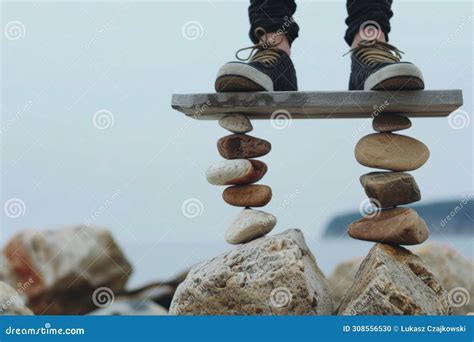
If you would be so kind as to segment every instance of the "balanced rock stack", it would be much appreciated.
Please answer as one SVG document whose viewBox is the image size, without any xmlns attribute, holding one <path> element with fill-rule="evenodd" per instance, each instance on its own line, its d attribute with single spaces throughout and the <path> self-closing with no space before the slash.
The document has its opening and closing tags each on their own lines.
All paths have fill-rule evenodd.
<svg viewBox="0 0 474 342">
<path fill-rule="evenodd" d="M 356 272 L 354 280 L 343 296 L 336 313 L 340 315 L 449 315 L 451 311 L 448 295 L 434 274 L 430 272 L 421 259 L 413 253 L 398 245 L 413 245 L 420 244 L 428 238 L 429 233 L 426 223 L 413 209 L 397 206 L 417 202 L 421 197 L 419 189 L 413 177 L 406 172 L 420 167 L 429 159 L 429 150 L 423 143 L 407 136 L 393 133 L 411 127 L 411 121 L 406 117 L 395 114 L 381 114 L 373 119 L 373 127 L 378 133 L 368 135 L 360 139 L 355 148 L 355 155 L 358 162 L 365 166 L 389 171 L 372 172 L 361 176 L 360 180 L 370 200 L 378 209 L 350 224 L 348 228 L 349 235 L 356 239 L 376 242 Z"/>
<path fill-rule="evenodd" d="M 211 166 L 206 172 L 207 181 L 214 185 L 231 185 L 223 191 L 223 198 L 225 202 L 231 205 L 244 208 L 232 222 L 225 235 L 226 241 L 232 244 L 239 244 L 251 241 L 266 234 L 272 230 L 276 224 L 276 218 L 272 214 L 251 208 L 266 206 L 270 201 L 272 196 L 272 192 L 269 186 L 254 183 L 258 182 L 267 172 L 267 166 L 264 162 L 254 159 L 265 155 L 271 151 L 271 142 L 248 135 L 253 128 L 248 118 L 240 114 L 231 114 L 219 119 L 219 125 L 234 134 L 221 137 L 216 144 L 220 155 L 226 159 Z"/>
<path fill-rule="evenodd" d="M 428 238 L 429 232 L 426 224 L 414 209 L 398 206 L 415 202 L 421 199 L 420 191 L 414 177 L 406 172 L 417 169 L 426 163 L 429 157 L 429 150 L 425 144 L 413 138 L 392 132 L 403 130 L 411 127 L 411 121 L 406 117 L 395 114 L 381 114 L 373 119 L 373 128 L 377 133 L 370 134 L 360 139 L 355 148 L 356 161 L 365 166 L 379 169 L 390 170 L 382 172 L 372 172 L 361 176 L 360 181 L 372 203 L 378 210 L 349 225 L 348 234 L 355 239 L 393 244 L 408 245 L 420 244 Z"/>
</svg>

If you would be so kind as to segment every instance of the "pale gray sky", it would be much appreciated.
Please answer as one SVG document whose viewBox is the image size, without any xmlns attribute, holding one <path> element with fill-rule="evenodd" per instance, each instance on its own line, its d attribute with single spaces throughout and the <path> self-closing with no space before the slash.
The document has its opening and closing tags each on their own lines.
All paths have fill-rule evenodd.
<svg viewBox="0 0 474 342">
<path fill-rule="evenodd" d="M 217 139 L 227 133 L 213 121 L 193 122 L 170 108 L 171 93 L 212 92 L 215 75 L 219 66 L 233 57 L 236 49 L 249 45 L 247 1 L 145 2 L 44 2 L 35 3 L 2 2 L 2 134 L 1 138 L 2 206 L 11 198 L 21 199 L 27 209 L 17 219 L 2 212 L 2 235 L 5 240 L 24 228 L 42 229 L 88 222 L 111 228 L 121 245 L 152 242 L 164 248 L 214 242 L 217 247 L 206 250 L 209 256 L 228 248 L 222 238 L 228 224 L 239 210 L 225 204 L 221 198 L 222 188 L 209 185 L 203 173 L 210 164 L 220 159 L 215 144 Z M 460 197 L 473 191 L 472 110 L 472 3 L 447 1 L 425 2 L 395 1 L 390 41 L 406 53 L 404 58 L 417 64 L 423 71 L 428 89 L 463 88 L 465 104 L 462 109 L 469 114 L 470 125 L 461 129 L 453 129 L 446 118 L 413 119 L 413 127 L 405 133 L 422 141 L 431 148 L 431 158 L 425 166 L 413 172 L 422 191 L 423 201 Z M 285 129 L 277 130 L 267 121 L 254 122 L 253 135 L 270 140 L 274 146 L 271 153 L 263 158 L 270 168 L 262 183 L 272 186 L 274 197 L 265 210 L 277 213 L 279 221 L 274 233 L 299 226 L 310 241 L 317 241 L 321 230 L 333 214 L 358 208 L 365 196 L 357 178 L 370 170 L 355 162 L 353 147 L 359 138 L 371 132 L 371 126 L 363 120 L 295 120 Z M 346 13 L 343 1 L 301 1 L 295 17 L 301 28 L 300 37 L 293 46 L 293 57 L 301 90 L 344 90 L 347 86 L 350 57 L 341 57 L 348 49 L 343 40 Z M 182 213 L 182 203 L 191 198 L 198 199 L 199 215 L 191 219 Z M 101 130 L 94 126 L 94 114 L 113 117 L 113 125 Z M 190 22 L 197 22 L 197 37 L 183 35 L 183 27 Z M 19 29 L 19 36 L 5 28 L 13 22 Z"/>
</svg>

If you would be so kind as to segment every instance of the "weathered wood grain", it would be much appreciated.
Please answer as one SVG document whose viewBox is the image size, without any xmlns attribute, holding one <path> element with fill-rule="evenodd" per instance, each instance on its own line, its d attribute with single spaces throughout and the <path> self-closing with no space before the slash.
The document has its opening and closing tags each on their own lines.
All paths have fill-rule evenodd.
<svg viewBox="0 0 474 342">
<path fill-rule="evenodd" d="M 202 94 L 172 94 L 172 108 L 197 119 L 218 119 L 222 116 L 229 113 L 241 113 L 252 119 L 271 119 L 273 113 L 287 112 L 295 119 L 365 118 L 369 118 L 381 112 L 388 113 L 397 113 L 412 117 L 438 117 L 447 116 L 463 104 L 462 90 L 423 90 L 421 91 L 361 91 L 281 92 L 214 93 Z"/>
</svg>

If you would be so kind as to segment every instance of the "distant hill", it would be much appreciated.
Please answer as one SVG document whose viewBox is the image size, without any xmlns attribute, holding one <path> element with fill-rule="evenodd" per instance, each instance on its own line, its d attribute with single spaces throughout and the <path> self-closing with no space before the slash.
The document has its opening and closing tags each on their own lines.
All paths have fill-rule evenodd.
<svg viewBox="0 0 474 342">
<path fill-rule="evenodd" d="M 420 216 L 425 220 L 430 230 L 431 235 L 444 234 L 469 235 L 474 235 L 474 198 L 465 197 L 459 200 L 433 202 L 429 204 L 416 204 L 408 206 L 417 211 Z M 349 224 L 362 217 L 358 211 L 348 213 L 335 216 L 329 223 L 323 234 L 323 237 L 334 237 L 347 236 L 346 232 Z"/>
</svg>

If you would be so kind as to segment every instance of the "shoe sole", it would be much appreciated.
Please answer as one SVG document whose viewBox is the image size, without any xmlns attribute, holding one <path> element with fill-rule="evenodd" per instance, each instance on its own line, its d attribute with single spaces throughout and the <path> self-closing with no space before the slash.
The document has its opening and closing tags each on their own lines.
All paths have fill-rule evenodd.
<svg viewBox="0 0 474 342">
<path fill-rule="evenodd" d="M 368 77 L 364 84 L 364 90 L 420 90 L 424 89 L 424 80 L 421 71 L 414 64 L 393 64 L 385 67 L 377 71 Z"/>
<path fill-rule="evenodd" d="M 240 63 L 227 63 L 219 69 L 215 83 L 215 90 L 218 92 L 236 92 L 259 91 L 273 91 L 273 82 L 269 76 L 262 72 L 246 64 Z"/>
</svg>

